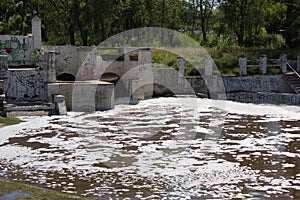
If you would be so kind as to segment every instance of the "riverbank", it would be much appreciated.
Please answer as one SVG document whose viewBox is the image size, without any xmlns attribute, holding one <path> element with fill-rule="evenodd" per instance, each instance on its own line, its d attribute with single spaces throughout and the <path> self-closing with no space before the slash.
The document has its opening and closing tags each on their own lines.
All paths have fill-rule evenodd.
<svg viewBox="0 0 300 200">
<path fill-rule="evenodd" d="M 23 121 L 15 117 L 11 116 L 5 117 L 1 117 L 0 115 L 0 128 L 6 126 L 18 124 L 22 122 Z"/>
<path fill-rule="evenodd" d="M 50 200 L 54 199 L 75 200 L 87 200 L 91 198 L 86 198 L 70 195 L 57 192 L 46 189 L 36 187 L 32 186 L 22 183 L 14 181 L 5 180 L 0 178 L 0 199 L 13 199 L 24 200 L 22 199 L 31 200 L 37 199 Z"/>
</svg>

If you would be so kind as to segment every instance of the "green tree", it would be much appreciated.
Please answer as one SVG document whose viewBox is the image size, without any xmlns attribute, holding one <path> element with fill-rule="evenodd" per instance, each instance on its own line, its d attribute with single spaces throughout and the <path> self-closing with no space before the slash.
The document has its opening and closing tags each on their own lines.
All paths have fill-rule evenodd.
<svg viewBox="0 0 300 200">
<path fill-rule="evenodd" d="M 299 35 L 300 29 L 300 4 L 299 0 L 283 0 L 281 1 L 286 7 L 285 28 L 285 34 L 286 44 L 289 48 L 298 47 L 299 47 L 300 43 L 300 33 Z"/>
<path fill-rule="evenodd" d="M 260 28 L 264 25 L 264 17 L 265 13 L 263 7 L 265 0 L 223 0 L 220 8 L 224 13 L 225 19 L 228 25 L 232 32 L 236 34 L 239 45 L 245 45 L 244 41 L 246 36 L 250 37 L 254 35 L 259 33 Z"/>
<path fill-rule="evenodd" d="M 210 26 L 210 22 L 213 12 L 217 5 L 217 1 L 215 0 L 191 0 L 190 2 L 192 3 L 194 11 L 193 14 L 193 19 L 192 32 L 194 32 L 195 24 L 196 26 L 197 19 L 199 19 L 199 21 L 203 38 L 204 43 L 208 42 L 207 41 L 207 36 Z"/>
</svg>

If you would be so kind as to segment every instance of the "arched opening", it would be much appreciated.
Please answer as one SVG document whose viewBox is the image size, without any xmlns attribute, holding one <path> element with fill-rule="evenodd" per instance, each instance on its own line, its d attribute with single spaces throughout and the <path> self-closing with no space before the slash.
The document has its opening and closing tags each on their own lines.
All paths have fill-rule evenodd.
<svg viewBox="0 0 300 200">
<path fill-rule="evenodd" d="M 61 75 L 57 76 L 56 80 L 57 78 L 57 81 L 75 81 L 76 77 L 71 74 L 67 73 L 62 73 L 64 74 L 59 74 Z"/>
<path fill-rule="evenodd" d="M 154 83 L 153 86 L 153 97 L 171 97 L 175 95 L 173 91 L 170 89 L 160 84 L 158 84 Z"/>
<path fill-rule="evenodd" d="M 111 73 L 106 73 L 102 74 L 102 75 L 100 79 L 102 81 L 104 81 L 116 84 L 119 80 L 120 78 L 117 74 Z"/>
</svg>

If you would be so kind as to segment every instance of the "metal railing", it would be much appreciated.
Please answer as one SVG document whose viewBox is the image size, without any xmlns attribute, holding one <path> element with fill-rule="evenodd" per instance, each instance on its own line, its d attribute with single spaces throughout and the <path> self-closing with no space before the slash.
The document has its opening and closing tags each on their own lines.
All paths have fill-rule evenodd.
<svg viewBox="0 0 300 200">
<path fill-rule="evenodd" d="M 300 78 L 300 74 L 286 61 L 287 66 Z"/>
</svg>

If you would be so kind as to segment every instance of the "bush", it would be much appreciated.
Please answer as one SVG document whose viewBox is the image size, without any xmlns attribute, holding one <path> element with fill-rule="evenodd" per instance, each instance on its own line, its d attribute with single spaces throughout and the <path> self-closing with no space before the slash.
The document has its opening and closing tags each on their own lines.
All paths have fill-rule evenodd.
<svg viewBox="0 0 300 200">
<path fill-rule="evenodd" d="M 251 46 L 255 46 L 260 47 L 258 46 L 272 48 L 280 48 L 284 46 L 285 45 L 285 41 L 282 35 L 276 34 L 261 34 L 259 35 L 255 35 L 250 37 L 246 37 L 244 41 L 245 45 L 245 46 L 249 47 Z"/>
</svg>

